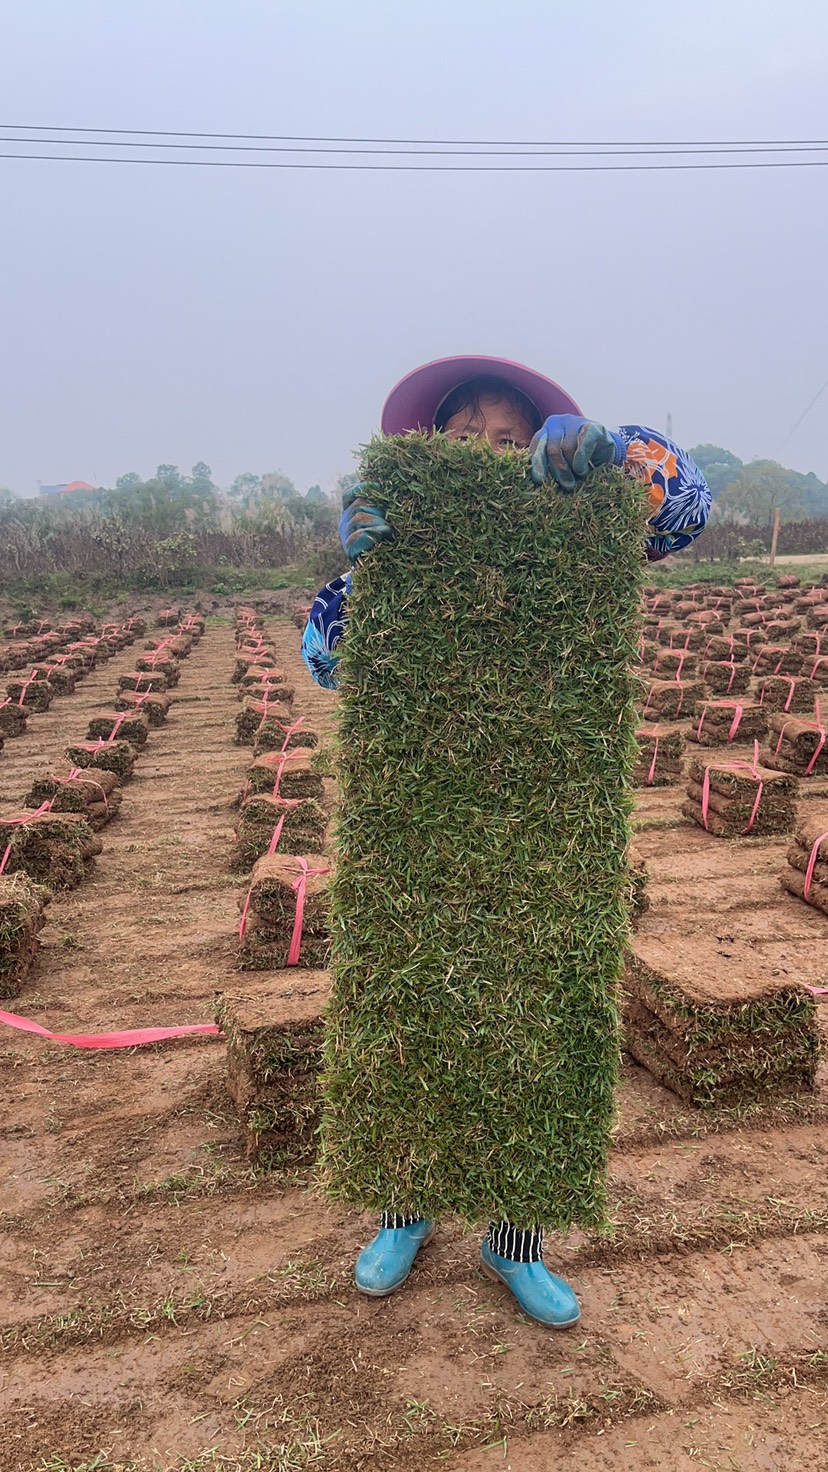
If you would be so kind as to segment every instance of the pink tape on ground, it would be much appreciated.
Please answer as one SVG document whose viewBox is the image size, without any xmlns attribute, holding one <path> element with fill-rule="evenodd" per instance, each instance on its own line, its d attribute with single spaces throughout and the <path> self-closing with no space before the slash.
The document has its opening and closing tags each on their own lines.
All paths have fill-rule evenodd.
<svg viewBox="0 0 828 1472">
<path fill-rule="evenodd" d="M 61 1034 L 53 1032 L 26 1018 L 0 1010 L 0 1023 L 54 1041 L 85 1049 L 112 1049 L 137 1046 L 193 1034 L 220 1036 L 220 1029 L 214 1024 L 197 1024 L 172 1027 L 137 1029 L 111 1033 L 87 1034 Z"/>
</svg>

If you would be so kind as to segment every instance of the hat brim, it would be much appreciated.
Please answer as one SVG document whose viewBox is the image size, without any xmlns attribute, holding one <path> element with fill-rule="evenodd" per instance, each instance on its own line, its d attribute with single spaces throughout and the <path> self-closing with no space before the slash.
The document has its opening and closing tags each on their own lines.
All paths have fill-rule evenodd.
<svg viewBox="0 0 828 1472">
<path fill-rule="evenodd" d="M 563 388 L 552 380 L 521 364 L 500 358 L 484 356 L 457 356 L 430 362 L 410 372 L 392 389 L 383 407 L 381 419 L 381 431 L 388 436 L 419 431 L 429 433 L 433 430 L 437 410 L 447 395 L 463 383 L 478 377 L 499 377 L 527 396 L 537 408 L 543 421 L 551 415 L 567 413 L 582 414 L 579 406 Z"/>
</svg>

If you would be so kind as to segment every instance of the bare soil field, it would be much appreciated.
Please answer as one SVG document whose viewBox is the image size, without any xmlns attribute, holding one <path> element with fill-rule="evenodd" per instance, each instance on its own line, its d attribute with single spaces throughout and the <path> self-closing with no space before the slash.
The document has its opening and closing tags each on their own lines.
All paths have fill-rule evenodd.
<svg viewBox="0 0 828 1472">
<path fill-rule="evenodd" d="M 690 1111 L 630 1061 L 625 1064 L 612 1177 L 614 1232 L 547 1241 L 547 1259 L 575 1284 L 584 1314 L 576 1329 L 556 1334 L 521 1318 L 507 1293 L 478 1272 L 478 1238 L 444 1222 L 401 1292 L 386 1300 L 362 1299 L 352 1287 L 352 1261 L 375 1227 L 370 1219 L 328 1205 L 305 1175 L 255 1176 L 224 1083 L 222 1040 L 199 1036 L 139 1049 L 82 1052 L 3 1027 L 0 1048 L 3 1093 L 0 1285 L 0 1466 L 7 1472 L 302 1469 L 408 1471 L 414 1468 L 688 1472 L 700 1468 L 745 1472 L 825 1472 L 828 1462 L 828 1077 L 811 1096 L 740 1114 Z M 214 620 L 183 666 L 167 724 L 152 733 L 88 883 L 52 903 L 33 975 L 9 1008 L 61 1033 L 210 1021 L 214 993 L 237 984 L 238 875 L 229 872 L 232 809 L 251 752 L 234 744 L 233 631 L 229 620 Z M 828 978 L 828 921 L 779 887 L 785 840 L 718 842 L 680 817 L 680 787 L 640 794 L 637 843 L 649 866 L 652 907 L 644 922 L 689 941 L 699 932 L 715 936 L 726 968 L 730 936 L 747 936 L 790 975 Z M 0 754 L 0 794 L 6 811 L 111 699 L 119 674 L 134 667 L 128 648 L 40 716 Z M 299 634 L 285 617 L 267 622 L 300 707 L 317 726 L 333 718 L 336 698 L 314 687 L 299 657 Z"/>
</svg>

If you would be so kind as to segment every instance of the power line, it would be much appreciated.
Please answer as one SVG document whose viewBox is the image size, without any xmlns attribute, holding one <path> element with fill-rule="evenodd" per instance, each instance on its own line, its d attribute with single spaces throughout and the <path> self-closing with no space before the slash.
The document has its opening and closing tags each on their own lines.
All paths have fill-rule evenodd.
<svg viewBox="0 0 828 1472">
<path fill-rule="evenodd" d="M 404 151 L 392 148 L 311 147 L 305 148 L 283 145 L 193 143 L 140 141 L 133 143 L 113 139 L 47 138 L 29 138 L 13 135 L 0 138 L 0 142 L 44 146 L 113 148 L 124 147 L 160 150 L 231 152 L 366 155 L 413 157 L 424 156 L 446 157 L 467 156 L 480 158 L 493 157 L 611 157 L 642 156 L 661 158 L 673 155 L 708 155 L 719 156 L 731 154 L 824 152 L 828 144 L 717 147 L 689 147 L 627 148 L 618 153 L 601 148 L 575 148 L 571 146 L 558 149 L 536 147 L 531 150 L 493 148 L 482 153 L 479 149 L 409 148 Z"/>
<path fill-rule="evenodd" d="M 729 151 L 749 146 L 768 148 L 778 145 L 793 148 L 812 146 L 828 147 L 828 140 L 807 139 L 803 140 L 778 139 L 752 140 L 569 140 L 494 140 L 342 137 L 334 135 L 273 135 L 234 133 L 191 132 L 175 130 L 70 127 L 59 125 L 0 124 L 2 130 L 111 134 L 122 136 L 180 138 L 214 138 L 229 140 L 249 139 L 266 142 L 342 143 L 446 146 L 492 148 L 505 147 L 549 148 L 568 147 L 601 148 L 683 148 L 704 149 L 718 146 Z"/>
<path fill-rule="evenodd" d="M 508 172 L 593 172 L 660 171 L 772 169 L 790 169 L 828 166 L 828 160 L 791 160 L 756 162 L 637 164 L 553 165 L 449 165 L 415 164 L 309 163 L 293 161 L 146 158 L 12 153 L 0 153 L 0 159 L 28 161 L 89 162 L 110 165 L 138 165 L 238 169 L 266 169 L 383 172 Z"/>
<path fill-rule="evenodd" d="M 801 414 L 783 440 L 779 442 L 778 449 L 781 450 L 791 438 L 796 430 L 816 403 L 828 386 L 828 378 L 826 380 Z"/>
</svg>

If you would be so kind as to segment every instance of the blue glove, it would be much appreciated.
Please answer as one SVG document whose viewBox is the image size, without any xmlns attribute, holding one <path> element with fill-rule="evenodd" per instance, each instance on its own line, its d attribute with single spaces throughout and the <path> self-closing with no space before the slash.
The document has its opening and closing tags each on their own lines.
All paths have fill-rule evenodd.
<svg viewBox="0 0 828 1472">
<path fill-rule="evenodd" d="M 550 475 L 564 491 L 573 491 L 578 481 L 599 466 L 624 463 L 624 443 L 603 426 L 575 415 L 551 415 L 533 438 L 529 448 L 531 459 L 531 475 L 536 484 L 542 484 Z"/>
<path fill-rule="evenodd" d="M 394 533 L 380 512 L 365 499 L 370 494 L 371 486 L 361 482 L 345 492 L 342 499 L 343 509 L 339 524 L 340 541 L 346 554 L 351 562 L 373 549 L 378 543 L 393 540 Z"/>
</svg>

